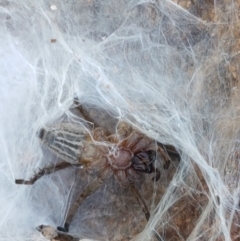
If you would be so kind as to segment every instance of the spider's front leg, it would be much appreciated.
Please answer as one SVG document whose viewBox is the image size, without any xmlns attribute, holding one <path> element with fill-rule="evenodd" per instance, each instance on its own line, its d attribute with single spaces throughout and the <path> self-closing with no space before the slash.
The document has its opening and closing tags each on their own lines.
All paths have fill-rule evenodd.
<svg viewBox="0 0 240 241">
<path fill-rule="evenodd" d="M 69 226 L 71 222 L 79 207 L 86 198 L 93 193 L 99 189 L 102 185 L 104 181 L 112 176 L 112 170 L 109 166 L 105 167 L 97 178 L 96 178 L 89 184 L 88 185 L 78 198 L 73 204 L 68 212 L 67 217 L 65 222 L 64 227 L 57 227 L 58 230 L 64 232 L 68 232 L 69 230 Z"/>
<path fill-rule="evenodd" d="M 17 184 L 33 185 L 35 182 L 43 176 L 45 175 L 49 175 L 50 174 L 66 168 L 74 166 L 70 163 L 64 162 L 62 162 L 55 165 L 51 165 L 42 169 L 39 169 L 39 171 L 35 173 L 33 177 L 28 180 L 20 179 L 16 179 L 15 182 Z"/>
</svg>

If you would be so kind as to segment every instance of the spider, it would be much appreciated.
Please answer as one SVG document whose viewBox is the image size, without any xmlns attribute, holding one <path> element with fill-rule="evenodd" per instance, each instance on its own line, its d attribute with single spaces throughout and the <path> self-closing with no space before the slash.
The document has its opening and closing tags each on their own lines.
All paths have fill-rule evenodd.
<svg viewBox="0 0 240 241">
<path fill-rule="evenodd" d="M 122 121 L 118 124 L 114 134 L 109 133 L 109 131 L 97 125 L 85 109 L 76 98 L 74 101 L 74 107 L 88 122 L 93 123 L 94 128 L 90 132 L 75 123 L 63 123 L 54 125 L 49 128 L 43 128 L 38 132 L 38 136 L 42 143 L 46 145 L 47 147 L 64 161 L 54 165 L 48 166 L 38 171 L 30 180 L 16 179 L 14 183 L 19 184 L 33 185 L 40 177 L 73 166 L 81 167 L 87 170 L 93 170 L 98 173 L 95 179 L 90 182 L 75 201 L 68 211 L 64 226 L 56 228 L 61 232 L 68 232 L 72 220 L 79 207 L 87 197 L 99 189 L 106 180 L 113 176 L 123 189 L 129 188 L 138 201 L 147 220 L 149 220 L 150 216 L 146 203 L 138 189 L 136 188 L 135 183 L 141 179 L 142 174 L 155 174 L 152 180 L 158 181 L 160 178 L 160 171 L 155 167 L 154 163 L 158 154 L 164 159 L 164 170 L 169 167 L 171 159 L 169 155 L 179 156 L 175 150 L 168 149 L 163 145 L 148 137 L 127 123 Z"/>
</svg>

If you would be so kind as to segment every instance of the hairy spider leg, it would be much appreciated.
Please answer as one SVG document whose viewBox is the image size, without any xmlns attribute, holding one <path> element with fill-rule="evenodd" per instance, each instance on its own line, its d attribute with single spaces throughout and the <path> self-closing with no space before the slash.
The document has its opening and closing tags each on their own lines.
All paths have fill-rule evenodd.
<svg viewBox="0 0 240 241">
<path fill-rule="evenodd" d="M 85 199 L 101 187 L 105 179 L 100 176 L 96 178 L 86 187 L 86 188 L 79 197 L 74 203 L 68 212 L 67 217 L 65 222 L 64 227 L 57 227 L 58 230 L 64 232 L 68 232 L 69 230 L 69 226 L 71 222 L 79 207 Z M 150 214 L 147 206 L 145 201 L 140 193 L 137 189 L 132 183 L 130 186 L 130 188 L 140 205 L 144 214 L 145 214 L 146 220 L 148 221 L 150 217 Z"/>
<path fill-rule="evenodd" d="M 161 174 L 158 168 L 156 168 L 153 166 L 152 165 L 152 169 L 155 174 L 155 175 L 152 179 L 152 181 L 158 181 L 160 179 L 161 175 Z"/>
<path fill-rule="evenodd" d="M 40 171 L 36 172 L 32 178 L 29 179 L 31 180 L 17 179 L 16 178 L 15 183 L 18 184 L 32 185 L 39 179 L 43 176 L 45 175 L 49 175 L 50 174 L 58 171 L 69 167 L 73 167 L 72 163 L 62 162 L 55 165 L 52 165 L 39 170 Z"/>
<path fill-rule="evenodd" d="M 150 214 L 147 206 L 146 203 L 141 194 L 133 184 L 131 184 L 130 187 L 131 190 L 134 195 L 138 201 L 141 207 L 143 212 L 145 215 L 147 221 L 149 220 L 150 216 Z"/>
<path fill-rule="evenodd" d="M 79 241 L 79 238 L 77 237 L 71 236 L 73 235 L 66 234 L 59 232 L 52 227 L 50 226 L 45 225 L 41 225 L 36 228 L 39 232 L 41 232 L 43 236 L 47 239 L 50 239 L 52 241 L 56 240 L 59 241 Z"/>
<path fill-rule="evenodd" d="M 150 163 L 150 168 L 151 172 L 154 172 L 155 174 L 155 175 L 152 179 L 152 181 L 158 181 L 160 179 L 161 175 L 161 174 L 158 168 L 154 167 L 154 163 L 156 159 L 156 152 L 150 150 L 149 152 L 148 150 Z"/>
<path fill-rule="evenodd" d="M 157 151 L 163 158 L 165 162 L 163 166 L 165 168 L 163 169 L 168 169 L 170 165 L 171 160 L 170 156 L 169 156 L 167 151 L 162 144 L 158 143 L 157 142 L 158 146 Z"/>
<path fill-rule="evenodd" d="M 100 175 L 87 185 L 87 186 L 78 198 L 73 204 L 69 210 L 67 216 L 64 226 L 65 227 L 57 227 L 58 230 L 63 232 L 67 232 L 69 231 L 69 227 L 71 222 L 79 207 L 86 198 L 99 189 L 102 185 L 104 181 L 112 176 L 112 171 L 110 167 L 106 167 L 102 172 Z"/>
<path fill-rule="evenodd" d="M 77 109 L 82 116 L 85 120 L 91 123 L 93 123 L 94 127 L 94 128 L 99 127 L 91 117 L 88 113 L 88 111 L 82 106 L 77 97 L 74 98 L 74 104 L 77 106 L 73 108 Z"/>
<path fill-rule="evenodd" d="M 81 116 L 87 121 L 93 124 L 95 130 L 98 127 L 100 127 L 95 121 L 88 113 L 88 112 L 79 101 L 77 97 L 75 98 L 74 99 L 74 104 L 77 106 L 73 107 L 78 110 Z M 106 132 L 106 136 L 109 136 L 111 133 L 107 130 L 103 130 Z"/>
<path fill-rule="evenodd" d="M 166 146 L 164 147 L 166 148 L 164 148 L 170 156 L 171 156 L 178 159 L 179 162 L 181 160 L 181 156 L 180 155 L 175 149 L 173 151 L 173 146 L 170 150 L 170 147 Z"/>
</svg>

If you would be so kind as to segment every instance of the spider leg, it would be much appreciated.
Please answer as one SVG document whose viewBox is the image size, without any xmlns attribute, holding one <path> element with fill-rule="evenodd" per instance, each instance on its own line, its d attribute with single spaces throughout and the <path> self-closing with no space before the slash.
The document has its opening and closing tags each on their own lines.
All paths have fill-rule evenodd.
<svg viewBox="0 0 240 241">
<path fill-rule="evenodd" d="M 41 232 L 43 236 L 51 241 L 57 240 L 60 241 L 79 241 L 79 238 L 72 236 L 68 234 L 64 234 L 59 232 L 52 227 L 50 226 L 45 225 L 41 225 L 36 228 L 37 230 L 37 231 Z"/>
<path fill-rule="evenodd" d="M 69 230 L 69 226 L 73 218 L 79 207 L 85 199 L 101 187 L 104 181 L 109 178 L 112 174 L 112 172 L 110 168 L 108 167 L 106 168 L 105 168 L 101 174 L 90 183 L 88 185 L 81 194 L 78 198 L 73 204 L 69 210 L 67 216 L 64 226 L 65 227 L 57 227 L 58 230 L 64 232 L 68 232 Z"/>
<path fill-rule="evenodd" d="M 158 144 L 158 148 L 157 149 L 158 153 L 162 156 L 165 162 L 163 166 L 165 168 L 163 169 L 168 169 L 170 165 L 171 159 L 166 149 L 162 144 L 158 143 L 156 144 Z"/>
<path fill-rule="evenodd" d="M 150 173 L 154 172 L 155 174 L 155 175 L 152 179 L 152 181 L 158 181 L 160 179 L 161 175 L 160 171 L 159 170 L 159 169 L 154 166 L 154 163 L 156 159 L 156 152 L 151 150 L 149 151 L 148 151 L 150 163 L 149 162 L 148 166 L 145 171 L 147 172 L 145 173 Z"/>
<path fill-rule="evenodd" d="M 53 173 L 66 168 L 73 166 L 71 163 L 63 162 L 59 163 L 55 165 L 52 165 L 39 170 L 37 173 L 36 171 L 34 175 L 31 179 L 30 177 L 30 180 L 16 179 L 15 182 L 17 184 L 33 185 L 35 182 L 43 176 L 46 175 Z"/>
<path fill-rule="evenodd" d="M 178 159 L 179 162 L 181 160 L 181 156 L 180 155 L 176 150 L 170 149 L 166 146 L 165 149 L 169 155 L 173 157 L 174 159 L 174 157 Z"/>
<path fill-rule="evenodd" d="M 74 98 L 74 104 L 76 105 L 75 109 L 76 108 L 85 120 L 93 124 L 94 126 L 94 128 L 99 127 L 99 126 L 88 113 L 88 111 L 82 106 L 77 97 Z"/>
<path fill-rule="evenodd" d="M 73 107 L 76 109 L 77 109 L 81 116 L 94 127 L 95 131 L 98 127 L 103 131 L 103 127 L 102 129 L 101 126 L 90 116 L 88 112 L 79 101 L 77 97 L 74 98 L 74 104 L 77 105 Z M 105 137 L 112 135 L 111 134 L 108 129 L 105 129 L 104 127 Z M 95 138 L 94 139 L 98 141 L 102 141 L 103 140 L 99 140 Z"/>
<path fill-rule="evenodd" d="M 141 194 L 136 187 L 132 184 L 131 183 L 130 188 L 131 190 L 138 201 L 141 207 L 143 212 L 144 212 L 147 222 L 148 221 L 150 217 L 150 214 L 147 206 L 146 203 Z"/>
<path fill-rule="evenodd" d="M 160 179 L 161 175 L 161 174 L 158 168 L 155 168 L 153 165 L 153 171 L 155 174 L 155 175 L 152 179 L 152 181 L 158 181 Z"/>
</svg>

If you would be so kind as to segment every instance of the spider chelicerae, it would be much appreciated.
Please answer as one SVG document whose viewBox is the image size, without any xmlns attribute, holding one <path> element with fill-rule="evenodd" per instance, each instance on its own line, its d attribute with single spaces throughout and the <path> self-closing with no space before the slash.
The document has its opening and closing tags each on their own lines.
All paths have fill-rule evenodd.
<svg viewBox="0 0 240 241">
<path fill-rule="evenodd" d="M 125 189 L 129 187 L 135 197 L 143 210 L 147 221 L 150 217 L 149 211 L 145 201 L 138 190 L 135 185 L 141 178 L 141 174 L 154 174 L 153 180 L 158 181 L 160 178 L 160 172 L 155 166 L 155 162 L 157 155 L 161 156 L 164 161 L 164 170 L 169 167 L 171 159 L 169 155 L 180 156 L 173 147 L 169 149 L 165 146 L 148 137 L 127 123 L 122 121 L 117 124 L 116 131 L 112 134 L 107 130 L 97 125 L 84 107 L 83 107 L 76 98 L 74 101 L 74 107 L 84 119 L 93 124 L 94 128 L 90 131 L 74 123 L 66 123 L 56 124 L 48 128 L 41 128 L 38 135 L 42 143 L 58 156 L 64 161 L 55 165 L 51 165 L 40 170 L 29 180 L 18 179 L 14 180 L 16 184 L 21 184 L 32 185 L 40 178 L 45 175 L 70 167 L 81 167 L 87 170 L 95 170 L 98 174 L 95 179 L 90 182 L 78 197 L 68 211 L 64 226 L 56 228 L 61 232 L 68 232 L 71 222 L 79 207 L 87 197 L 93 193 L 101 187 L 104 181 L 114 176 L 121 187 Z M 41 225 L 38 229 L 40 231 L 48 226 Z M 57 232 L 56 235 L 62 235 Z"/>
</svg>

